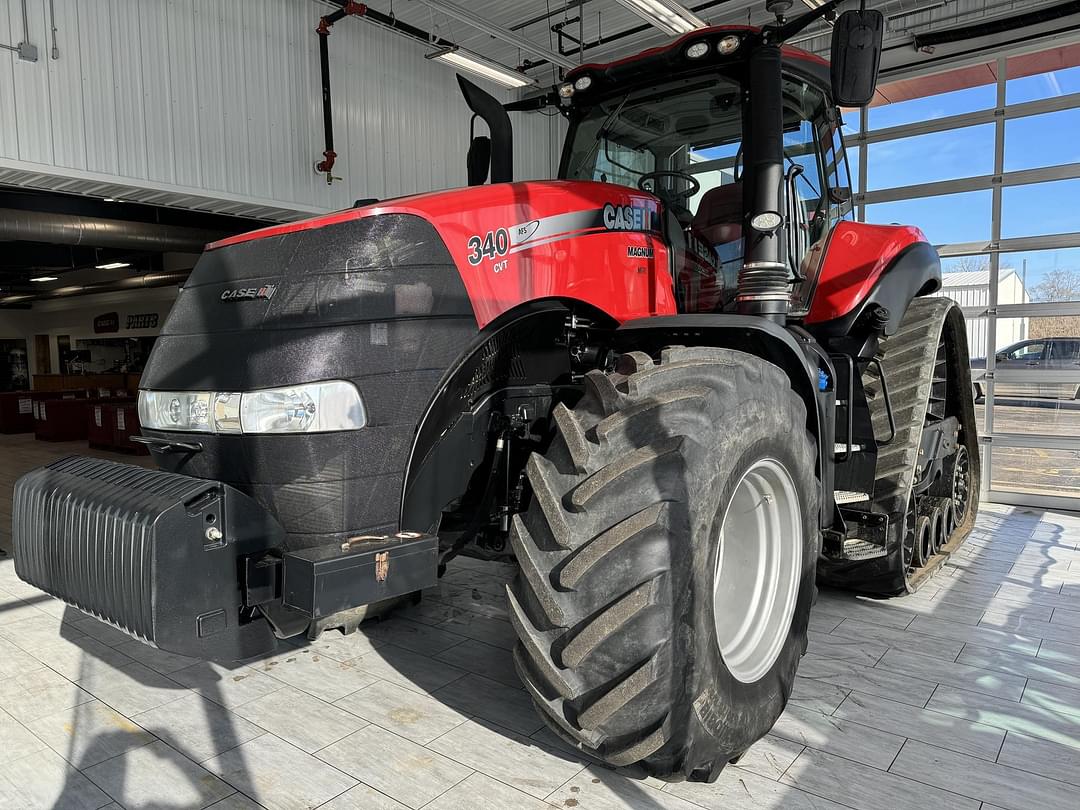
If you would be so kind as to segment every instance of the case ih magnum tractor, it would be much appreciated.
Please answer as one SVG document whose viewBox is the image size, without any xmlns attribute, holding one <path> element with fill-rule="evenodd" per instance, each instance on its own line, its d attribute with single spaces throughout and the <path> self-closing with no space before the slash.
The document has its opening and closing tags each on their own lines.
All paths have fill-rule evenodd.
<svg viewBox="0 0 1080 810">
<path fill-rule="evenodd" d="M 964 322 L 954 302 L 926 295 L 940 288 L 939 259 L 918 228 L 853 222 L 838 105 L 866 104 L 873 91 L 881 38 L 881 15 L 850 10 L 835 20 L 832 65 L 782 42 L 836 5 L 831 3 L 799 19 L 757 28 L 711 27 L 622 61 L 576 67 L 551 96 L 570 124 L 558 181 L 510 183 L 510 118 L 495 100 L 463 80 L 467 102 L 491 130 L 469 149 L 470 188 L 397 198 L 210 244 L 176 302 L 141 380 L 140 419 L 157 471 L 75 456 L 35 470 L 17 482 L 14 509 L 15 563 L 21 578 L 165 650 L 208 658 L 244 659 L 273 651 L 278 638 L 354 629 L 371 607 L 428 588 L 456 555 L 516 560 L 520 573 L 506 592 L 520 678 L 550 727 L 592 757 L 666 778 L 712 779 L 769 729 L 785 706 L 805 644 L 816 580 L 880 595 L 912 591 L 969 532 L 976 511 L 978 458 Z"/>
</svg>

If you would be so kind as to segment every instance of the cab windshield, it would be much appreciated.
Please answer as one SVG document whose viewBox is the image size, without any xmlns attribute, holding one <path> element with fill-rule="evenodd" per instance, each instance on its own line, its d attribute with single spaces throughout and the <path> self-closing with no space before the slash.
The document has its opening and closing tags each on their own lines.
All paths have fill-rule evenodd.
<svg viewBox="0 0 1080 810">
<path fill-rule="evenodd" d="M 741 84 L 732 77 L 714 74 L 680 79 L 611 95 L 591 105 L 581 103 L 574 111 L 562 161 L 562 178 L 607 182 L 655 192 L 685 232 L 715 250 L 725 276 L 732 284 L 742 255 L 741 225 L 742 221 L 743 95 Z M 797 163 L 791 186 L 806 213 L 807 232 L 801 237 L 807 245 L 825 232 L 828 222 L 843 213 L 830 210 L 828 186 L 847 186 L 847 168 L 838 164 L 843 152 L 833 138 L 835 123 L 825 120 L 825 99 L 820 90 L 789 74 L 784 80 L 784 150 L 788 173 Z"/>
</svg>

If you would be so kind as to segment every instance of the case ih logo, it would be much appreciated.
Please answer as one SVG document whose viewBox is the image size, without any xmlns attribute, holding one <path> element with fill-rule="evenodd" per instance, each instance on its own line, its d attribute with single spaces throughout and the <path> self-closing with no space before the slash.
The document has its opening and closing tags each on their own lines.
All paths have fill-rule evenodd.
<svg viewBox="0 0 1080 810">
<path fill-rule="evenodd" d="M 611 203 L 605 203 L 602 214 L 604 227 L 610 230 L 641 231 L 652 231 L 657 229 L 654 223 L 654 213 L 650 208 L 628 205 L 615 205 Z"/>
<path fill-rule="evenodd" d="M 268 300 L 272 298 L 277 289 L 277 285 L 266 285 L 258 288 L 240 288 L 225 290 L 221 295 L 221 301 L 232 301 L 261 299 Z"/>
</svg>

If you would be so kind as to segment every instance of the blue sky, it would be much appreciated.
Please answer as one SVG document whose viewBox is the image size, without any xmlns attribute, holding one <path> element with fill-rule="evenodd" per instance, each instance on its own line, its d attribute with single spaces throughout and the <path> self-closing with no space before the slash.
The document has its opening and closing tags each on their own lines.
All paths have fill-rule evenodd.
<svg viewBox="0 0 1080 810">
<path fill-rule="evenodd" d="M 869 145 L 867 191 L 992 174 L 994 167 L 994 123 L 873 144 Z M 872 222 L 904 222 L 920 226 L 934 244 L 990 240 L 991 192 L 987 190 L 867 206 L 866 219 Z M 1080 231 L 1080 180 L 1064 180 L 1031 185 L 1005 187 L 1002 192 L 1002 238 L 1011 238 Z M 1006 120 L 1004 170 L 1010 172 L 1080 162 L 1080 110 L 1065 111 Z M 996 85 L 987 85 L 869 109 L 870 130 L 992 108 L 996 101 Z M 1006 100 L 1009 105 L 1080 92 L 1080 67 L 1007 81 Z M 1050 269 L 1080 270 L 1080 249 L 1005 254 L 1000 265 L 1022 271 L 1023 261 L 1027 259 L 1027 286 L 1036 285 Z"/>
</svg>

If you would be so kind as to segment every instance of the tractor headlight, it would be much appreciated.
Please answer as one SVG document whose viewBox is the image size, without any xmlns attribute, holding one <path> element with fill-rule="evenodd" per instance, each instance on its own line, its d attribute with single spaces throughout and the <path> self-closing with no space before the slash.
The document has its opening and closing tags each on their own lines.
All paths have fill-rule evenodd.
<svg viewBox="0 0 1080 810">
<path fill-rule="evenodd" d="M 576 79 L 574 83 L 574 91 L 581 92 L 588 90 L 591 86 L 593 82 L 592 77 L 588 75 L 583 75 Z"/>
<path fill-rule="evenodd" d="M 719 40 L 717 44 L 717 52 L 723 56 L 729 55 L 737 49 L 741 43 L 740 37 L 733 35 L 728 35 Z"/>
<path fill-rule="evenodd" d="M 286 387 L 239 393 L 141 391 L 139 395 L 139 413 L 142 426 L 154 430 L 224 433 L 264 434 L 329 432 L 359 429 L 366 425 L 366 410 L 357 388 L 348 381 L 326 381 Z"/>
<path fill-rule="evenodd" d="M 363 427 L 366 423 L 366 414 L 358 390 L 349 382 L 333 381 L 246 393 L 241 398 L 241 424 L 243 433 L 285 433 L 342 431 Z"/>
</svg>

